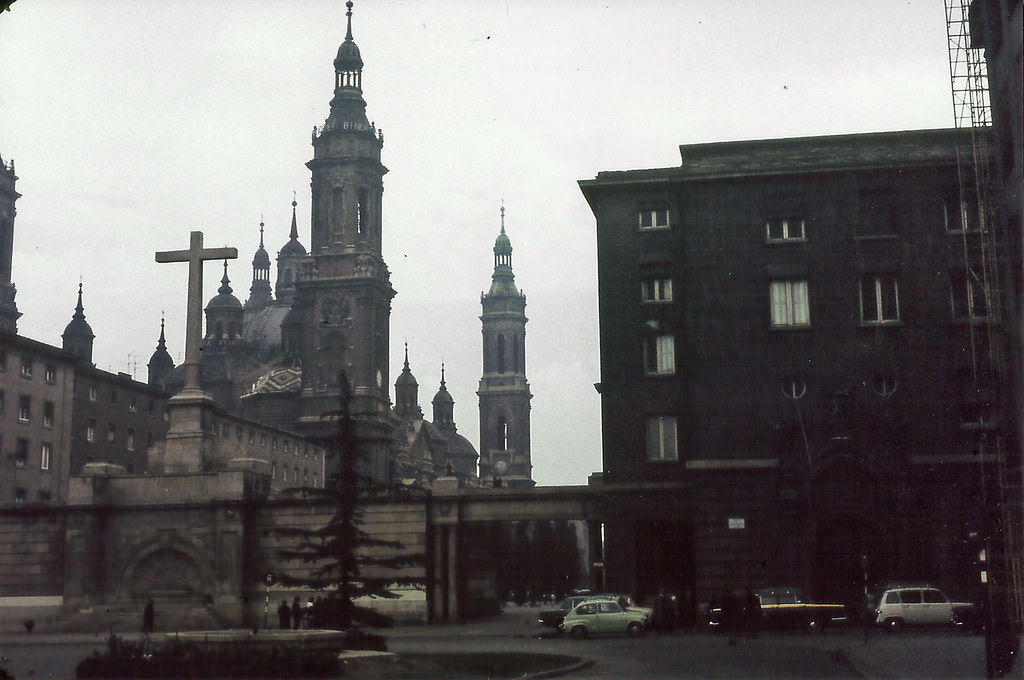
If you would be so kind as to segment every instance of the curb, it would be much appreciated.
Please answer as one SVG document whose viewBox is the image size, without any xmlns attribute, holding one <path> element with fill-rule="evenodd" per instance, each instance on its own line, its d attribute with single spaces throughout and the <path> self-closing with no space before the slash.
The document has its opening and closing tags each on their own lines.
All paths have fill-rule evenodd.
<svg viewBox="0 0 1024 680">
<path fill-rule="evenodd" d="M 575 663 L 561 668 L 524 674 L 516 678 L 516 680 L 541 680 L 545 678 L 550 678 L 559 677 L 594 666 L 592 660 L 583 659 Z"/>
</svg>

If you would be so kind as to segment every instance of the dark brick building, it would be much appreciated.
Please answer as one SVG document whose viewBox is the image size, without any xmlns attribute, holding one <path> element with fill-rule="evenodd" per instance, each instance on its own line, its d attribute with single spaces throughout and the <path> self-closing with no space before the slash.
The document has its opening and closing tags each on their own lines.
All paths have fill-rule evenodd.
<svg viewBox="0 0 1024 680">
<path fill-rule="evenodd" d="M 961 218 L 954 130 L 930 130 L 680 146 L 680 167 L 602 173 L 579 184 L 597 219 L 604 483 L 638 485 L 606 525 L 606 587 L 648 594 L 664 586 L 702 603 L 721 589 L 797 584 L 820 597 L 860 604 L 865 577 L 872 585 L 898 579 L 929 580 L 960 596 L 972 597 L 975 553 L 971 540 L 983 524 L 980 443 L 998 427 L 1012 434 L 1012 425 L 1000 421 L 996 375 L 974 382 L 971 357 L 1003 329 L 971 271 L 970 244 L 977 236 L 970 208 Z"/>
</svg>

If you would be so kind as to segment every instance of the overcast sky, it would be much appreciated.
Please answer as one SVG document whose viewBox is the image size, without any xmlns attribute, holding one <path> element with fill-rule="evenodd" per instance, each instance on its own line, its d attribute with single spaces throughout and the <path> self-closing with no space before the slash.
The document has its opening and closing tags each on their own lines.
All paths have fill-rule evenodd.
<svg viewBox="0 0 1024 680">
<path fill-rule="evenodd" d="M 678 144 L 845 133 L 949 127 L 952 119 L 943 0 L 734 0 L 431 0 L 357 0 L 352 29 L 364 61 L 363 85 L 368 117 L 385 133 L 384 254 L 397 293 L 391 315 L 391 382 L 399 375 L 405 341 L 427 416 L 444 361 L 459 431 L 478 445 L 477 385 L 481 374 L 480 295 L 489 285 L 503 200 L 517 283 L 527 296 L 527 374 L 533 391 L 532 450 L 535 480 L 542 484 L 580 484 L 601 468 L 599 382 L 595 222 L 575 182 L 603 171 L 679 165 Z M 203 230 L 207 246 L 237 246 L 240 256 L 228 269 L 238 299 L 247 298 L 262 215 L 271 259 L 288 240 L 293 190 L 297 196 L 300 240 L 309 247 L 310 132 L 329 114 L 334 56 L 345 35 L 345 5 L 341 0 L 18 0 L 0 19 L 0 158 L 15 161 L 19 181 L 13 270 L 22 335 L 59 346 L 82 280 L 86 317 L 95 333 L 94 360 L 101 369 L 129 372 L 144 382 L 164 309 L 171 355 L 182 360 L 187 266 L 154 263 L 154 251 L 187 248 L 189 230 Z M 206 266 L 205 299 L 216 294 L 222 266 Z"/>
</svg>

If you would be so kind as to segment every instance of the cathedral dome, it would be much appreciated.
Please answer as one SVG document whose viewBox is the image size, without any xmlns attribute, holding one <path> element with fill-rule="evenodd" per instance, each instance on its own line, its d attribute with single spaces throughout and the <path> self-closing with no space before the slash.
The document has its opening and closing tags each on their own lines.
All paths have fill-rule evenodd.
<svg viewBox="0 0 1024 680">
<path fill-rule="evenodd" d="M 294 256 L 299 256 L 303 257 L 307 255 L 307 251 L 297 239 L 290 239 L 281 249 L 279 252 L 279 256 L 285 257 Z"/>
<path fill-rule="evenodd" d="M 359 48 L 351 38 L 347 38 L 340 46 L 334 64 L 337 71 L 353 71 L 361 69 L 364 64 L 361 58 Z"/>
<path fill-rule="evenodd" d="M 261 243 L 254 256 L 252 264 L 255 269 L 270 269 L 270 259 L 269 255 L 261 242 Z"/>
<path fill-rule="evenodd" d="M 335 68 L 337 72 L 360 72 L 364 64 L 361 58 L 359 49 L 352 39 L 351 20 L 353 3 L 350 1 L 346 3 L 347 10 L 348 24 L 347 33 L 344 41 L 339 48 L 334 64 Z"/>
<path fill-rule="evenodd" d="M 504 255 L 511 254 L 512 250 L 511 242 L 503 227 L 501 232 L 495 241 L 494 250 L 495 255 Z"/>
<path fill-rule="evenodd" d="M 242 310 L 242 304 L 233 294 L 227 274 L 227 264 L 225 261 L 224 268 L 224 273 L 218 293 L 218 295 L 211 299 L 206 308 L 207 312 L 218 310 Z"/>
<path fill-rule="evenodd" d="M 64 329 L 62 336 L 66 340 L 73 338 L 92 340 L 95 336 L 91 327 L 85 319 L 84 310 L 82 303 L 82 286 L 80 283 L 78 294 L 78 301 L 75 312 L 71 320 Z"/>
</svg>

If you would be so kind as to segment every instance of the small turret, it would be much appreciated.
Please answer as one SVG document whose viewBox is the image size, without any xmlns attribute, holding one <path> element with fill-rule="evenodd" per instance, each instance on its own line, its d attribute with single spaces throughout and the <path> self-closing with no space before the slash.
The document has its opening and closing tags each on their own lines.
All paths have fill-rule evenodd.
<svg viewBox="0 0 1024 680">
<path fill-rule="evenodd" d="M 242 305 L 233 294 L 227 272 L 228 263 L 224 260 L 224 272 L 218 294 L 206 306 L 206 333 L 203 344 L 230 342 L 241 337 L 243 316 L 244 312 Z"/>
<path fill-rule="evenodd" d="M 78 298 L 74 315 L 62 334 L 63 344 L 63 349 L 71 353 L 75 356 L 87 362 L 92 364 L 92 357 L 94 334 L 84 315 L 82 283 L 79 283 Z"/>
<path fill-rule="evenodd" d="M 166 347 L 165 332 L 165 320 L 162 316 L 160 334 L 156 349 L 150 359 L 148 365 L 148 384 L 162 389 L 166 389 L 166 381 L 168 376 L 174 367 L 174 362 Z"/>
<path fill-rule="evenodd" d="M 250 289 L 250 294 L 245 304 L 245 309 L 262 309 L 271 304 L 273 300 L 270 282 L 270 258 L 264 246 L 264 223 L 261 217 L 260 228 L 260 239 L 259 246 L 252 261 L 253 271 L 252 283 Z"/>
<path fill-rule="evenodd" d="M 422 412 L 418 403 L 418 384 L 410 369 L 408 357 L 408 343 L 405 347 L 405 359 L 403 369 L 395 384 L 395 393 L 396 397 L 395 412 L 399 417 L 422 418 Z"/>
</svg>

